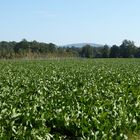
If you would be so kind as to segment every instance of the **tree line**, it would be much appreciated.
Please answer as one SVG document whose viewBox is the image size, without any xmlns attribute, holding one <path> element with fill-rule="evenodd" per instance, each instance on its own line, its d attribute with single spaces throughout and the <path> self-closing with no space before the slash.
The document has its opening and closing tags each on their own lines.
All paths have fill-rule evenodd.
<svg viewBox="0 0 140 140">
<path fill-rule="evenodd" d="M 110 47 L 107 45 L 102 46 L 104 47 L 98 47 L 96 48 L 89 45 L 84 46 L 82 49 L 81 53 L 81 57 L 94 58 L 135 58 L 133 57 L 138 58 L 140 58 L 140 48 L 136 46 L 135 45 L 133 41 L 128 40 L 124 40 L 120 46 L 114 45 Z"/>
<path fill-rule="evenodd" d="M 52 43 L 46 43 L 34 41 L 28 41 L 25 39 L 21 40 L 23 41 L 18 42 L 12 41 L 13 42 L 1 41 L 0 44 L 0 58 L 3 59 L 23 58 L 41 58 L 60 57 L 73 57 L 92 58 L 136 58 L 140 58 L 140 48 L 136 46 L 135 45 L 133 41 L 128 40 L 124 40 L 120 46 L 115 45 L 111 46 L 106 45 L 99 47 L 95 47 L 87 44 L 81 48 L 75 47 L 76 46 L 68 47 L 59 47 Z"/>
<path fill-rule="evenodd" d="M 52 43 L 48 43 L 38 42 L 34 40 L 35 41 L 28 41 L 25 39 L 23 39 L 23 40 L 19 42 L 11 41 L 12 42 L 2 41 L 0 43 L 0 59 L 6 59 L 23 58 L 42 58 L 59 57 L 74 57 L 75 55 L 74 53 L 70 51 L 67 52 L 66 49 L 59 47 Z"/>
</svg>

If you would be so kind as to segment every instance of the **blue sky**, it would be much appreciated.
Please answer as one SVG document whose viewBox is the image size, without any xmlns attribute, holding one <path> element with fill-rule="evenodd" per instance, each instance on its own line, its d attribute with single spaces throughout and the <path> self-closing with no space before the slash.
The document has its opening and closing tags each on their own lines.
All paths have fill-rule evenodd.
<svg viewBox="0 0 140 140">
<path fill-rule="evenodd" d="M 34 40 L 46 42 L 52 42 L 58 45 L 73 43 L 82 43 L 87 42 L 112 45 L 115 44 L 119 45 L 124 39 L 129 39 L 135 41 L 136 45 L 140 45 L 140 0 L 0 0 L 0 41 L 4 40 L 9 41 L 14 40 L 19 41 L 25 38 L 30 41 L 30 40 Z"/>
</svg>

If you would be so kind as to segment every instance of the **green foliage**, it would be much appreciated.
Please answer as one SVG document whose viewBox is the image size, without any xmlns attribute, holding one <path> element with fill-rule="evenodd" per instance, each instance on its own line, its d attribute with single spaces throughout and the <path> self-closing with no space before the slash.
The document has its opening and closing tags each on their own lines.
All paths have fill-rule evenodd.
<svg viewBox="0 0 140 140">
<path fill-rule="evenodd" d="M 136 47 L 133 41 L 125 40 L 124 40 L 120 46 L 120 53 L 122 57 L 127 58 L 131 58 L 135 56 L 136 52 Z"/>
<path fill-rule="evenodd" d="M 93 57 L 93 47 L 89 45 L 85 45 L 87 46 L 83 46 L 81 51 L 81 55 L 82 57 L 91 58 Z"/>
<path fill-rule="evenodd" d="M 17 42 L 11 42 L 1 41 L 0 44 L 0 59 L 13 59 L 17 58 L 28 59 L 36 59 L 59 58 L 73 58 L 75 57 L 90 58 L 132 58 L 137 57 L 135 58 L 140 58 L 140 48 L 135 46 L 134 42 L 129 40 L 124 40 L 120 46 L 112 45 L 114 46 L 110 47 L 107 45 L 102 45 L 98 47 L 89 45 L 88 44 L 80 48 L 81 47 L 74 47 L 76 46 L 68 47 L 69 46 L 63 47 L 59 47 L 52 43 L 46 44 L 48 43 L 43 43 L 35 41 L 35 40 L 30 42 L 25 39 L 21 40 L 23 41 Z"/>
<path fill-rule="evenodd" d="M 140 59 L 97 59 L 95 60 L 65 60 L 57 61 L 59 60 L 39 61 L 0 61 L 0 139 L 7 140 L 13 139 L 14 140 L 47 140 L 58 139 L 65 140 L 63 139 L 82 140 L 102 140 L 111 139 L 116 140 L 129 138 L 130 134 L 135 135 L 140 131 Z"/>
<path fill-rule="evenodd" d="M 113 45 L 110 50 L 110 58 L 116 58 L 120 57 L 120 48 L 118 46 L 114 45 Z"/>
</svg>

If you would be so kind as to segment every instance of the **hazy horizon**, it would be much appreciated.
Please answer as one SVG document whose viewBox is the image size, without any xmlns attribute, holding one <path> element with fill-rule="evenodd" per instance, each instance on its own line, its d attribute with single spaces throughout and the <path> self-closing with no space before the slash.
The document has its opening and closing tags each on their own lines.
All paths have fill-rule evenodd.
<svg viewBox="0 0 140 140">
<path fill-rule="evenodd" d="M 0 37 L 0 41 L 4 40 L 9 41 L 19 41 L 25 38 L 30 41 L 35 40 L 48 43 L 51 42 L 57 45 L 62 45 L 80 43 L 95 43 L 97 44 L 120 45 L 123 40 L 126 39 L 134 41 L 137 46 L 140 46 L 140 42 L 139 38 L 140 30 L 139 26 L 140 24 L 140 20 L 139 16 L 140 10 L 139 8 L 140 2 L 139 0 L 132 0 L 134 1 L 126 0 L 116 0 L 118 1 L 108 0 L 104 1 L 98 0 L 66 0 L 58 0 L 60 1 L 52 0 L 29 0 L 31 1 L 23 0 L 15 0 L 13 1 L 5 0 L 1 1 L 0 10 L 0 18 L 1 16 L 0 29 L 1 32 Z"/>
</svg>

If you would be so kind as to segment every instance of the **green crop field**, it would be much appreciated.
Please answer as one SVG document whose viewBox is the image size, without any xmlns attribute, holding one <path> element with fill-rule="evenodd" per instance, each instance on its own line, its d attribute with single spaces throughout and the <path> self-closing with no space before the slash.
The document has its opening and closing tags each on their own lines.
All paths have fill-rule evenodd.
<svg viewBox="0 0 140 140">
<path fill-rule="evenodd" d="M 62 60 L 14 61 L 0 61 L 0 140 L 75 140 L 111 140 L 136 139 L 140 139 L 140 59 L 83 59 L 79 60 Z"/>
</svg>

